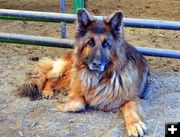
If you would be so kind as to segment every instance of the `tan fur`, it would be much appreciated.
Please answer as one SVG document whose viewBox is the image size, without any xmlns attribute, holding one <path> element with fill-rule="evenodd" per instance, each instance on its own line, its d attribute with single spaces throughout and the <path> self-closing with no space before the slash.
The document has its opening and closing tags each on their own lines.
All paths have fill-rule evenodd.
<svg viewBox="0 0 180 137">
<path fill-rule="evenodd" d="M 65 70 L 67 62 L 66 64 L 66 60 L 60 59 L 56 60 L 55 60 L 52 65 L 52 69 L 48 72 L 47 77 L 48 78 L 57 78 L 61 77 L 61 76 Z"/>
<path fill-rule="evenodd" d="M 138 95 L 143 94 L 144 87 L 147 80 L 148 71 L 148 67 L 144 58 L 140 54 L 136 52 L 134 48 L 126 42 L 123 38 L 123 34 L 120 33 L 118 40 L 112 37 L 115 37 L 109 33 L 111 29 L 108 23 L 111 19 L 107 19 L 105 23 L 98 24 L 98 22 L 93 22 L 92 25 L 88 26 L 86 35 L 79 39 L 78 36 L 81 30 L 77 29 L 75 33 L 75 48 L 73 52 L 69 52 L 59 59 L 54 61 L 49 59 L 41 60 L 37 65 L 33 72 L 32 78 L 32 82 L 37 85 L 39 89 L 44 97 L 51 98 L 54 90 L 59 91 L 62 89 L 68 90 L 68 95 L 65 103 L 58 106 L 59 109 L 64 112 L 69 111 L 79 111 L 85 109 L 85 105 L 88 105 L 96 109 L 107 111 L 115 110 L 122 111 L 124 116 L 125 122 L 126 127 L 129 135 L 136 136 L 143 136 L 144 132 L 143 130 L 146 130 L 145 124 L 141 120 L 138 101 Z M 103 72 L 94 71 L 90 71 L 88 67 L 84 62 L 88 57 L 93 50 L 93 48 L 86 43 L 93 37 L 95 40 L 96 44 L 95 46 L 103 51 L 107 58 L 110 62 L 106 68 Z M 103 26 L 105 30 L 101 35 L 97 35 L 97 34 L 91 31 L 95 25 Z M 100 47 L 103 42 L 107 38 L 111 39 L 111 48 L 104 48 Z M 111 15 L 114 16 L 115 14 Z"/>
<path fill-rule="evenodd" d="M 53 60 L 47 58 L 43 58 L 43 59 L 39 61 L 39 62 L 36 66 L 31 75 L 31 79 L 32 83 L 37 85 L 38 86 L 39 90 L 42 90 L 44 86 L 46 79 L 46 75 L 52 68 Z"/>
<path fill-rule="evenodd" d="M 139 111 L 140 111 L 138 107 L 139 107 L 137 101 L 133 100 L 131 101 L 129 101 L 124 104 L 121 108 L 121 109 L 123 113 L 124 119 L 127 130 L 129 136 L 138 136 L 138 133 L 141 137 L 144 133 L 143 132 L 145 131 L 142 131 L 147 129 L 145 125 L 141 120 L 139 113 Z"/>
</svg>

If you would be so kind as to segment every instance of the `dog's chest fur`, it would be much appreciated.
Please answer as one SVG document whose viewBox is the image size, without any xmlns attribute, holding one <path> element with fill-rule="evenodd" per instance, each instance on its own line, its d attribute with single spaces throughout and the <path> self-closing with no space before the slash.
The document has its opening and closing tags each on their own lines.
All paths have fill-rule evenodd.
<svg viewBox="0 0 180 137">
<path fill-rule="evenodd" d="M 126 76 L 128 72 L 124 72 L 121 74 L 120 72 L 114 71 L 112 72 L 111 76 L 107 78 L 106 76 L 104 79 L 103 75 L 96 73 L 92 73 L 86 70 L 83 71 L 79 73 L 80 79 L 82 82 L 83 87 L 82 92 L 88 105 L 94 108 L 103 110 L 108 111 L 112 110 L 113 109 L 118 109 L 125 101 L 126 100 L 130 98 L 129 95 L 135 95 L 133 94 L 128 93 L 132 91 L 126 89 L 130 86 L 133 84 L 133 78 L 130 76 L 127 83 L 127 80 L 126 82 L 127 77 Z M 124 86 L 127 86 L 125 90 L 124 87 Z M 123 78 L 126 77 L 125 79 Z"/>
</svg>

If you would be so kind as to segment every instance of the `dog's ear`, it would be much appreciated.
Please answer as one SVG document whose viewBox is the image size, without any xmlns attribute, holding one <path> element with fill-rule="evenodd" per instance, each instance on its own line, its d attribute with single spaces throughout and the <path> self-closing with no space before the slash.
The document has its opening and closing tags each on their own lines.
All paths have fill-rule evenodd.
<svg viewBox="0 0 180 137">
<path fill-rule="evenodd" d="M 122 32 L 123 26 L 123 22 L 122 24 L 123 19 L 123 15 L 122 12 L 117 12 L 113 14 L 106 20 L 108 21 L 106 21 L 113 31 L 121 33 L 119 32 Z"/>
<path fill-rule="evenodd" d="M 90 15 L 87 10 L 83 9 L 79 9 L 77 12 L 77 27 L 79 30 L 83 30 L 87 28 L 87 26 L 88 26 L 92 23 L 92 19 Z"/>
</svg>

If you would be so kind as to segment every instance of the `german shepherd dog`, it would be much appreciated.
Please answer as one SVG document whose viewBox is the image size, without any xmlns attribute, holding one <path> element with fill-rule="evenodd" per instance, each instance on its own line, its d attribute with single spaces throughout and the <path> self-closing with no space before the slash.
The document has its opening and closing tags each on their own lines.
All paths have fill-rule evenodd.
<svg viewBox="0 0 180 137">
<path fill-rule="evenodd" d="M 65 103 L 60 104 L 58 107 L 62 112 L 76 112 L 85 109 L 86 105 L 98 110 L 109 111 L 115 110 L 118 111 L 122 111 L 124 118 L 126 128 L 129 136 L 144 136 L 146 132 L 146 125 L 142 122 L 142 118 L 139 100 L 144 97 L 149 69 L 146 60 L 136 49 L 125 41 L 123 37 L 123 15 L 121 12 L 117 12 L 106 18 L 102 21 L 95 21 L 85 9 L 79 9 L 77 13 L 77 27 L 75 33 L 75 39 L 74 50 L 66 54 L 57 60 L 45 59 L 40 60 L 37 64 L 31 75 L 31 87 L 26 87 L 23 92 L 23 96 L 31 96 L 34 100 L 37 96 L 41 95 L 46 98 L 50 98 L 54 95 L 54 91 L 60 91 L 64 89 L 68 90 L 68 94 Z"/>
</svg>

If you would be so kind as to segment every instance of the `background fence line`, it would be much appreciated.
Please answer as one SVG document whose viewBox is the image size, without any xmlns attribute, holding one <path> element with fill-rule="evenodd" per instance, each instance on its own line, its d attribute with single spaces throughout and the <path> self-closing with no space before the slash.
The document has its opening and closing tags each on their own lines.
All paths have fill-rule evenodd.
<svg viewBox="0 0 180 137">
<path fill-rule="evenodd" d="M 73 48 L 74 42 L 74 40 L 66 39 L 51 38 L 47 37 L 33 36 L 28 35 L 14 34 L 4 33 L 0 33 L 0 42 L 13 43 L 23 44 L 34 45 L 48 46 L 53 47 L 69 48 Z M 135 46 L 135 47 L 138 51 L 144 55 L 149 56 L 165 57 L 168 58 L 175 58 L 180 59 L 180 51 L 176 50 L 162 49 L 151 48 Z"/>
<path fill-rule="evenodd" d="M 60 13 L 44 12 L 30 11 L 18 10 L 0 9 L 0 19 L 18 20 L 35 21 L 55 22 L 59 22 L 58 23 L 62 21 L 69 23 L 73 23 L 76 19 L 76 15 L 74 14 Z M 135 27 L 144 28 L 161 29 L 176 30 L 180 30 L 180 22 L 170 21 L 156 20 L 142 19 L 124 18 L 123 21 L 124 25 L 128 27 Z M 105 16 L 94 16 L 92 17 L 96 20 L 102 21 Z"/>
<path fill-rule="evenodd" d="M 0 9 L 0 19 L 20 20 L 35 21 L 56 22 L 64 22 L 71 23 L 75 21 L 77 15 L 73 14 L 61 13 L 42 12 L 28 11 L 18 10 Z M 74 42 L 73 40 L 65 39 L 61 39 L 45 37 L 35 36 L 17 34 L 1 33 L 0 34 L 0 42 L 11 43 L 23 44 L 34 45 L 49 46 L 54 47 L 69 48 L 73 48 Z M 161 29 L 180 30 L 180 22 L 168 21 L 155 20 L 141 19 L 124 18 L 123 22 L 125 26 L 132 27 L 148 28 Z M 144 55 L 149 56 L 165 57 L 170 58 L 176 58 L 180 59 L 180 51 L 176 50 L 162 49 L 153 48 L 141 47 L 136 47 L 137 50 Z M 102 21 L 105 17 L 101 16 L 94 16 L 92 17 L 96 20 Z M 63 38 L 67 36 L 62 34 Z"/>
</svg>

